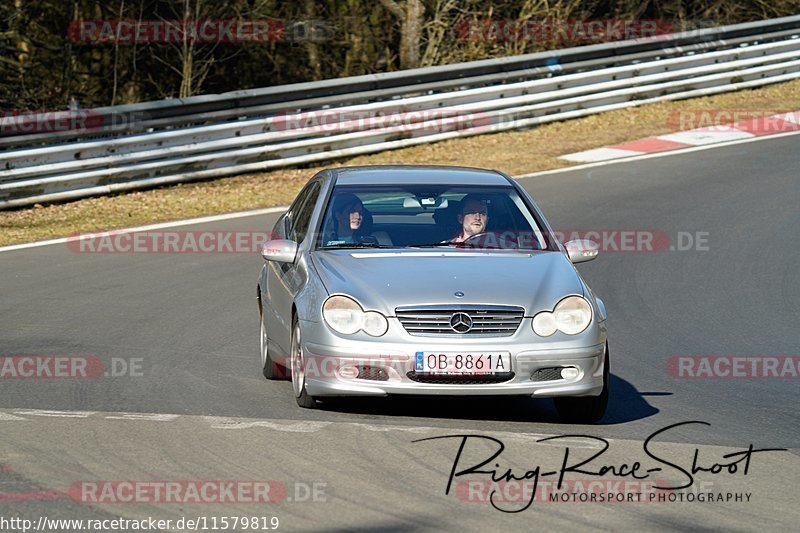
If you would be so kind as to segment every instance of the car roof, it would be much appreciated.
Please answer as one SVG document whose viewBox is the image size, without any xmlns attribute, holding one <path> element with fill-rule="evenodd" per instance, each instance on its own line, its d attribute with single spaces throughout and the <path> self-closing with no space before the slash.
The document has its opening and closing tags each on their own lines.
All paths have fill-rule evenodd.
<svg viewBox="0 0 800 533">
<path fill-rule="evenodd" d="M 463 185 L 509 185 L 509 179 L 499 171 L 467 167 L 427 165 L 391 165 L 379 166 L 344 167 L 331 169 L 338 185 L 440 185 L 444 184 Z"/>
</svg>

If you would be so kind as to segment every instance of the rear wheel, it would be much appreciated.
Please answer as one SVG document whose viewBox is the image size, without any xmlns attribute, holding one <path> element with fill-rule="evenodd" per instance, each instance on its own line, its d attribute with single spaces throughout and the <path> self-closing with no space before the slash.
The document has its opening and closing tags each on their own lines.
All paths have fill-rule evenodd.
<svg viewBox="0 0 800 533">
<path fill-rule="evenodd" d="M 316 408 L 316 400 L 307 393 L 305 385 L 305 355 L 302 348 L 301 334 L 298 319 L 294 318 L 292 327 L 291 350 L 291 376 L 294 394 L 297 402 L 300 407 L 307 408 Z"/>
<path fill-rule="evenodd" d="M 268 347 L 268 339 L 262 316 L 260 316 L 260 350 L 261 356 L 262 372 L 265 378 L 271 380 L 283 380 L 287 378 L 286 368 L 273 361 L 269 354 Z"/>
<path fill-rule="evenodd" d="M 606 342 L 603 375 L 603 388 L 602 392 L 599 396 L 573 397 L 560 397 L 554 398 L 554 402 L 557 412 L 563 421 L 571 423 L 591 424 L 600 421 L 604 415 L 607 408 L 609 393 L 609 359 L 608 346 Z"/>
</svg>

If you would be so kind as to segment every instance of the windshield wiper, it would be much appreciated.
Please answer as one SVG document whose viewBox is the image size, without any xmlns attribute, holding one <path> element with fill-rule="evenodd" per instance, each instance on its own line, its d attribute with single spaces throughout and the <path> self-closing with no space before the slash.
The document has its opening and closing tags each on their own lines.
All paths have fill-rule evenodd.
<svg viewBox="0 0 800 533">
<path fill-rule="evenodd" d="M 415 244 L 410 245 L 406 245 L 406 247 L 411 248 L 424 248 L 443 247 L 456 246 L 460 243 L 454 243 L 447 241 L 444 242 Z"/>
<path fill-rule="evenodd" d="M 359 248 L 394 248 L 395 246 L 369 242 L 351 243 L 346 243 L 342 242 L 328 245 L 320 247 L 320 249 L 336 249 Z"/>
</svg>

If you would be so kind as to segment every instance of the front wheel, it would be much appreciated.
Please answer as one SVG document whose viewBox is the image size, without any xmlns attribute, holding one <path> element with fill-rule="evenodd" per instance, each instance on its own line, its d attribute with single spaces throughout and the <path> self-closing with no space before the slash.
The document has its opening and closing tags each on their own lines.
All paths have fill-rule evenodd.
<svg viewBox="0 0 800 533">
<path fill-rule="evenodd" d="M 291 377 L 293 388 L 297 403 L 300 407 L 312 409 L 316 407 L 316 400 L 307 393 L 305 386 L 305 367 L 306 363 L 301 340 L 301 334 L 298 319 L 294 318 L 292 327 L 291 350 Z"/>
<path fill-rule="evenodd" d="M 603 390 L 599 396 L 573 397 L 560 397 L 554 398 L 554 403 L 557 411 L 562 420 L 569 423 L 592 424 L 601 420 L 606 411 L 609 397 L 609 361 L 608 344 L 606 343 L 604 360 L 603 383 Z"/>
</svg>

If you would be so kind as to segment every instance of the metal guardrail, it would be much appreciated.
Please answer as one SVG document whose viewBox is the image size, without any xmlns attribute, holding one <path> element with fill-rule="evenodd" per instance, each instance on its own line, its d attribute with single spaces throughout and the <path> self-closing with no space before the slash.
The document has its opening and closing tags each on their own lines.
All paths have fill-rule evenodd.
<svg viewBox="0 0 800 533">
<path fill-rule="evenodd" d="M 14 146 L 0 155 L 0 209 L 68 199 L 303 164 L 453 138 L 515 129 L 658 101 L 714 94 L 800 78 L 800 16 L 796 16 L 659 37 L 575 48 L 553 52 L 246 91 L 89 110 L 99 126 L 95 131 L 37 133 L 0 137 L 0 146 Z"/>
</svg>

